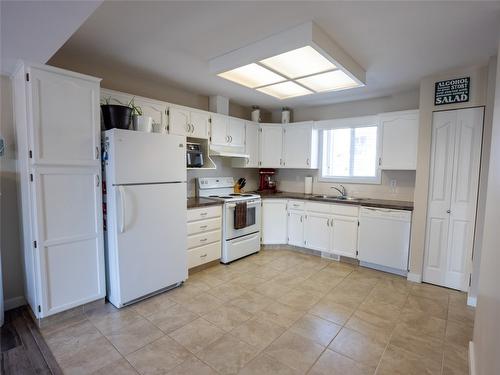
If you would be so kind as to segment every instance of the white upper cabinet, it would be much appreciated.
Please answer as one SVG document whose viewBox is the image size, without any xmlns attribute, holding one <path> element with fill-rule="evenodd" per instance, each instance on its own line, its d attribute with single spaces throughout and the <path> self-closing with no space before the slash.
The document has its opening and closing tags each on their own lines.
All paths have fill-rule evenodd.
<svg viewBox="0 0 500 375">
<path fill-rule="evenodd" d="M 189 137 L 208 139 L 209 138 L 210 120 L 210 114 L 206 112 L 191 111 L 190 116 L 191 132 L 186 135 Z"/>
<path fill-rule="evenodd" d="M 226 146 L 229 142 L 228 132 L 229 122 L 229 117 L 224 115 L 212 114 L 211 119 L 211 144 L 214 145 Z"/>
<path fill-rule="evenodd" d="M 218 146 L 224 146 L 235 147 L 243 149 L 245 145 L 245 121 L 240 119 L 230 117 L 218 114 L 212 114 L 211 133 L 211 145 Z"/>
<path fill-rule="evenodd" d="M 153 124 L 161 124 L 162 132 L 166 133 L 167 131 L 168 120 L 167 115 L 167 111 L 168 109 L 166 103 L 158 102 L 141 98 L 134 99 L 135 105 L 140 107 L 144 116 L 151 116 Z"/>
<path fill-rule="evenodd" d="M 187 108 L 174 106 L 169 107 L 169 133 L 174 134 L 181 135 L 189 137 L 207 139 L 209 138 L 210 118 L 209 113 L 200 111 L 192 111 Z"/>
<path fill-rule="evenodd" d="M 264 168 L 279 168 L 283 167 L 283 129 L 281 125 L 277 124 L 261 124 L 260 127 L 261 131 L 260 142 L 260 166 Z"/>
<path fill-rule="evenodd" d="M 275 199 L 270 199 L 262 201 L 262 244 L 285 244 L 287 241 L 287 200 Z"/>
<path fill-rule="evenodd" d="M 29 67 L 29 86 L 31 95 L 28 99 L 28 103 L 31 107 L 29 119 L 33 122 L 30 128 L 30 150 L 18 150 L 30 154 L 31 162 L 38 165 L 75 165 L 100 166 L 100 121 L 99 100 L 100 96 L 98 80 L 94 81 L 82 78 L 75 74 L 71 75 L 35 67 Z"/>
<path fill-rule="evenodd" d="M 258 123 L 246 121 L 245 124 L 245 140 L 244 153 L 249 156 L 246 158 L 232 158 L 232 166 L 239 168 L 259 168 L 259 125 Z"/>
<path fill-rule="evenodd" d="M 416 170 L 417 159 L 419 121 L 419 114 L 418 110 L 384 113 L 379 115 L 380 123 L 382 127 L 383 136 L 382 143 L 381 169 L 388 170 Z"/>
<path fill-rule="evenodd" d="M 318 168 L 318 134 L 317 130 L 313 129 L 313 124 L 312 120 L 307 122 L 293 123 L 283 126 L 284 130 L 283 131 L 283 167 L 288 168 L 313 169 Z"/>
<path fill-rule="evenodd" d="M 237 147 L 244 147 L 245 143 L 245 121 L 241 119 L 231 117 L 229 120 L 229 126 L 228 131 L 230 139 L 230 146 Z"/>
</svg>

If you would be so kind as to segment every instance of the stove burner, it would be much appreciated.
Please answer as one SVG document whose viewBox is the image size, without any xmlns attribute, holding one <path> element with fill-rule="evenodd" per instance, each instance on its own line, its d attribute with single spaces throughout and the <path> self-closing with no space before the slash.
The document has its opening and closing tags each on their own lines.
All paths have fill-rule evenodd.
<svg viewBox="0 0 500 375">
<path fill-rule="evenodd" d="M 209 197 L 215 198 L 219 198 L 219 196 L 217 195 L 209 195 Z"/>
<path fill-rule="evenodd" d="M 232 196 L 239 196 L 242 194 L 238 193 L 232 193 L 228 195 Z"/>
<path fill-rule="evenodd" d="M 250 194 L 241 194 L 241 196 L 246 197 L 250 197 L 254 195 Z"/>
</svg>

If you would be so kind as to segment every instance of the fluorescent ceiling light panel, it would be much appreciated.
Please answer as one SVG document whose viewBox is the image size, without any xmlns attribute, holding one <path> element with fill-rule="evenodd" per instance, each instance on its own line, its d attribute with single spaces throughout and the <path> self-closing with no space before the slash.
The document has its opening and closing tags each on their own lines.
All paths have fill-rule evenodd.
<svg viewBox="0 0 500 375">
<path fill-rule="evenodd" d="M 285 80 L 285 78 L 257 64 L 253 63 L 247 65 L 224 72 L 217 74 L 221 77 L 251 88 L 268 85 L 275 83 L 280 82 Z"/>
<path fill-rule="evenodd" d="M 331 70 L 336 68 L 336 66 L 314 48 L 310 46 L 306 46 L 301 48 L 300 48 L 271 57 L 260 61 L 260 63 L 287 77 L 292 79 L 323 72 Z"/>
<path fill-rule="evenodd" d="M 315 75 L 296 80 L 301 84 L 317 92 L 331 91 L 336 90 L 342 90 L 361 86 L 360 84 L 354 80 L 341 70 L 338 70 L 329 72 Z"/>
<path fill-rule="evenodd" d="M 312 92 L 305 88 L 291 81 L 279 83 L 259 88 L 257 90 L 264 93 L 280 99 L 284 99 L 311 94 Z"/>
</svg>

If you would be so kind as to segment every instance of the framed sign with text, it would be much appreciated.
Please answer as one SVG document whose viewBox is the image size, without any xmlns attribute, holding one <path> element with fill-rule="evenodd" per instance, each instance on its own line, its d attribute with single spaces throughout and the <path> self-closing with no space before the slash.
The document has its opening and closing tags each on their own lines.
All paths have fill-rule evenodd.
<svg viewBox="0 0 500 375">
<path fill-rule="evenodd" d="M 440 105 L 467 102 L 469 101 L 470 81 L 470 77 L 463 77 L 465 78 L 452 79 L 443 81 L 439 81 L 435 83 L 435 98 L 434 105 Z"/>
</svg>

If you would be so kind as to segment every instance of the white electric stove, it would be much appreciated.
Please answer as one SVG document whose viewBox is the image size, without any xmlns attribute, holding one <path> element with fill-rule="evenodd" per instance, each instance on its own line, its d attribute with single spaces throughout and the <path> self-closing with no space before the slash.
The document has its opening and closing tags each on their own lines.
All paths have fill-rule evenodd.
<svg viewBox="0 0 500 375">
<path fill-rule="evenodd" d="M 243 257 L 260 251 L 261 206 L 261 198 L 259 194 L 245 193 L 234 193 L 234 179 L 230 177 L 215 178 L 198 178 L 196 188 L 198 196 L 223 201 L 222 234 L 222 253 L 221 262 L 226 264 Z M 236 203 L 245 201 L 247 205 L 246 227 L 235 230 L 234 221 Z"/>
</svg>

